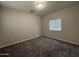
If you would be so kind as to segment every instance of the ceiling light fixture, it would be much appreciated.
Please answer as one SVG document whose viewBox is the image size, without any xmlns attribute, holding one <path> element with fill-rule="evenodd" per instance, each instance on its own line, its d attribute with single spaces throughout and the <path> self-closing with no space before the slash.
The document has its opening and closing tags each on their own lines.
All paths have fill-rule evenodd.
<svg viewBox="0 0 79 59">
<path fill-rule="evenodd" d="M 43 1 L 38 1 L 34 3 L 34 7 L 39 10 L 43 10 L 46 6 L 46 0 L 45 2 Z"/>
</svg>

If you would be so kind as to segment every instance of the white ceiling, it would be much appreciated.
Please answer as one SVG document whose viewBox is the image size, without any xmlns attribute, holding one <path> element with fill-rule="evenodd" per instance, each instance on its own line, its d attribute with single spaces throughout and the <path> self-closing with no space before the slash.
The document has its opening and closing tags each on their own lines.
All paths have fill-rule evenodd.
<svg viewBox="0 0 79 59">
<path fill-rule="evenodd" d="M 70 7 L 68 6 L 79 4 L 79 2 L 77 1 L 47 1 L 47 7 L 45 9 L 38 11 L 40 10 L 36 10 L 33 6 L 35 6 L 32 4 L 36 1 L 1 1 L 0 4 L 5 7 L 9 8 L 20 11 L 23 11 L 35 14 L 36 15 L 43 16 L 48 14 L 57 10 L 59 10 L 66 7 Z M 31 12 L 29 11 L 34 10 L 34 12 Z"/>
</svg>

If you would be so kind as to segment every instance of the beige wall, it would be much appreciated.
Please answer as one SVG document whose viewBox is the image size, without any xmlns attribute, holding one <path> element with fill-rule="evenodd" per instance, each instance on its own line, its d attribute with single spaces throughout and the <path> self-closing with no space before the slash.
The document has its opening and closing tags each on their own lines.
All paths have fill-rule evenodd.
<svg viewBox="0 0 79 59">
<path fill-rule="evenodd" d="M 0 40 L 1 38 L 1 5 L 0 7 Z"/>
<path fill-rule="evenodd" d="M 43 30 L 42 28 L 43 36 L 48 36 L 52 38 L 60 39 L 61 40 L 70 42 L 79 44 L 79 5 L 75 5 L 77 6 L 68 7 L 70 8 L 65 8 L 61 10 L 55 12 L 43 17 L 42 21 L 43 27 L 42 25 Z M 60 32 L 49 31 L 48 28 L 48 23 L 50 19 L 55 18 L 56 17 L 61 17 L 62 27 L 62 31 Z"/>
<path fill-rule="evenodd" d="M 0 39 L 0 47 L 2 47 L 12 44 L 22 41 L 37 37 L 41 35 L 41 18 L 38 16 L 26 13 L 27 12 L 22 12 L 13 10 L 6 8 L 2 8 L 2 17 L 1 15 L 2 19 L 0 19 L 1 23 L 2 31 L 2 39 Z"/>
</svg>

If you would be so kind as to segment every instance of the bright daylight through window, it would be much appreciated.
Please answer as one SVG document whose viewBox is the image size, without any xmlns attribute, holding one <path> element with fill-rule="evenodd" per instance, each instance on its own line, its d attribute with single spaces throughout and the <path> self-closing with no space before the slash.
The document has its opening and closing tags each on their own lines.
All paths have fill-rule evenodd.
<svg viewBox="0 0 79 59">
<path fill-rule="evenodd" d="M 49 20 L 49 30 L 57 31 L 61 31 L 61 18 L 55 18 L 51 20 Z"/>
</svg>

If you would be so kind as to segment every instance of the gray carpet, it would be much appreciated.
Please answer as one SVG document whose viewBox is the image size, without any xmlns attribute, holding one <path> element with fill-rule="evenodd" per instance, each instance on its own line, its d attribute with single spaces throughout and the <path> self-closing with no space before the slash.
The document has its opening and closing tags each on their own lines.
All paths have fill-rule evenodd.
<svg viewBox="0 0 79 59">
<path fill-rule="evenodd" d="M 0 51 L 0 56 L 3 57 L 1 56 L 6 57 L 78 57 L 79 55 L 79 46 L 77 45 L 72 44 L 61 41 L 54 39 L 53 39 L 46 37 L 40 37 L 26 41 L 16 44 L 6 47 L 2 48 Z"/>
</svg>

